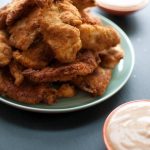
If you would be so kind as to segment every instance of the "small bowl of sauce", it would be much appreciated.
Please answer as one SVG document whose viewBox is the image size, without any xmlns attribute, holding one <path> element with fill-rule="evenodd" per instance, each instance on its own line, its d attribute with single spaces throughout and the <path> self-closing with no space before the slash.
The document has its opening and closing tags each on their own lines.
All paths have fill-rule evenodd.
<svg viewBox="0 0 150 150">
<path fill-rule="evenodd" d="M 150 150 L 150 100 L 140 100 L 138 101 L 134 101 L 126 103 L 122 105 L 117 108 L 112 112 L 110 114 L 107 118 L 104 125 L 103 129 L 103 133 L 104 141 L 108 150 Z"/>
<path fill-rule="evenodd" d="M 100 8 L 108 13 L 120 16 L 121 15 L 127 15 L 137 11 L 143 8 L 148 4 L 149 0 L 96 0 L 97 7 L 98 5 Z"/>
</svg>

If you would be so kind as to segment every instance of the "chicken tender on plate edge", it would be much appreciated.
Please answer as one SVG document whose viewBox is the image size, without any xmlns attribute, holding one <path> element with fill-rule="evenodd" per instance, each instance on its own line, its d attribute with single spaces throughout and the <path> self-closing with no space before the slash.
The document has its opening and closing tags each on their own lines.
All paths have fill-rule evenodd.
<svg viewBox="0 0 150 150">
<path fill-rule="evenodd" d="M 112 74 L 112 70 L 108 69 L 103 69 L 105 68 L 98 67 L 93 73 L 83 77 L 84 76 L 78 76 L 77 78 L 73 79 L 73 83 L 82 90 L 87 92 L 93 95 L 94 96 L 102 96 L 106 90 L 110 82 Z"/>
</svg>

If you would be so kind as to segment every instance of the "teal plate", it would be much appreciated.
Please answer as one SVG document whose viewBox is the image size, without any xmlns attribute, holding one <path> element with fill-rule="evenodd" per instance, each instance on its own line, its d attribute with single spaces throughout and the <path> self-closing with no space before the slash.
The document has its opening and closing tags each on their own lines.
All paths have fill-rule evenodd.
<svg viewBox="0 0 150 150">
<path fill-rule="evenodd" d="M 106 100 L 112 96 L 122 88 L 128 80 L 132 72 L 134 65 L 135 59 L 134 50 L 130 41 L 126 34 L 114 23 L 108 19 L 98 14 L 95 14 L 99 17 L 100 17 L 104 24 L 107 25 L 114 27 L 120 34 L 121 38 L 121 45 L 122 47 L 125 51 L 125 56 L 124 58 L 113 71 L 113 76 L 110 84 L 107 90 L 103 96 L 101 97 L 90 97 L 88 94 L 84 93 L 78 93 L 78 95 L 72 98 L 64 99 L 60 99 L 56 104 L 52 105 L 39 104 L 35 105 L 30 105 L 22 103 L 17 102 L 8 98 L 0 97 L 0 101 L 17 108 L 25 110 L 37 112 L 52 113 L 56 113 L 69 112 L 83 109 L 88 108 L 95 105 L 100 103 Z"/>
</svg>

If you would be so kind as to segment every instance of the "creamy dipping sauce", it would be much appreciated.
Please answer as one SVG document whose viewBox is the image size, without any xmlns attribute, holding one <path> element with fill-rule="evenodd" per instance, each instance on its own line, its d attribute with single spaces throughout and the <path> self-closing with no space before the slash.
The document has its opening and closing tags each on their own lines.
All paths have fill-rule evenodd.
<svg viewBox="0 0 150 150">
<path fill-rule="evenodd" d="M 143 0 L 99 0 L 103 3 L 109 5 L 123 7 L 128 7 L 137 5 L 143 2 Z"/>
<path fill-rule="evenodd" d="M 113 150 L 150 150 L 150 100 L 149 102 L 145 101 L 141 102 L 142 101 L 138 101 L 136 102 L 130 103 L 120 107 L 120 108 L 116 110 L 110 118 L 109 122 L 106 129 L 106 135 L 108 142 L 108 143 L 112 149 Z"/>
</svg>

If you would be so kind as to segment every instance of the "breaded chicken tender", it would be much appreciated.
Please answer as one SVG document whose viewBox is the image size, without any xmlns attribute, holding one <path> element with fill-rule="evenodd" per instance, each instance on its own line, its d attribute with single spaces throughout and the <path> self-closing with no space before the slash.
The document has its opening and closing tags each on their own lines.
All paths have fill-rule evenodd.
<svg viewBox="0 0 150 150">
<path fill-rule="evenodd" d="M 44 9 L 42 12 L 42 16 L 40 21 L 42 34 L 44 35 L 44 39 L 45 41 L 52 49 L 56 59 L 63 63 L 69 63 L 75 61 L 77 53 L 81 48 L 81 44 L 80 33 L 79 29 L 71 25 L 75 25 L 75 23 L 80 24 L 77 22 L 80 22 L 80 19 L 78 19 L 78 14 L 77 16 L 75 12 L 78 10 L 71 10 L 74 12 L 69 11 L 69 9 L 67 9 L 67 3 L 60 1 L 60 3 L 53 4 L 51 7 L 51 9 Z M 70 15 L 66 15 L 67 19 L 62 16 L 67 13 L 69 13 Z M 68 6 L 70 9 L 70 5 L 73 7 L 70 3 Z M 65 5 L 65 8 L 62 7 Z M 70 16 L 71 14 L 71 17 L 70 19 Z M 75 21 L 74 19 L 75 17 Z"/>
<path fill-rule="evenodd" d="M 44 38 L 46 42 L 51 48 L 52 49 L 56 59 L 63 63 L 69 63 L 75 61 L 77 53 L 81 48 L 81 46 L 80 33 L 78 29 L 72 26 L 64 24 L 55 24 L 48 27 L 49 28 L 44 28 L 44 25 L 43 28 Z"/>
<path fill-rule="evenodd" d="M 9 64 L 11 60 L 12 56 L 12 50 L 8 43 L 7 36 L 5 32 L 1 30 L 0 33 L 0 67 L 3 67 Z"/>
<path fill-rule="evenodd" d="M 81 15 L 83 23 L 92 24 L 92 25 L 97 24 L 101 25 L 102 24 L 99 18 L 96 17 L 92 15 L 88 12 L 90 10 L 87 10 L 91 7 L 95 6 L 95 1 L 93 0 L 72 0 L 73 5 L 75 5 L 78 9 Z"/>
<path fill-rule="evenodd" d="M 37 69 L 41 69 L 45 67 L 49 64 L 53 57 L 53 55 L 52 51 L 49 46 L 45 43 L 43 42 L 41 42 L 39 43 L 25 51 L 21 52 L 17 51 L 13 52 L 13 58 L 23 66 L 27 68 Z"/>
<path fill-rule="evenodd" d="M 9 74 L 3 73 L 1 70 L 0 75 L 0 94 L 7 97 L 15 100 L 21 102 L 29 104 L 37 104 L 41 102 L 48 103 L 46 104 L 51 104 L 55 102 L 56 100 L 56 95 L 57 97 L 56 90 L 51 88 L 50 88 L 48 84 L 35 85 L 31 83 L 27 82 L 18 87 L 17 86 L 13 84 L 13 81 Z"/>
<path fill-rule="evenodd" d="M 82 24 L 79 29 L 80 29 L 81 39 L 82 43 L 82 47 L 85 49 L 89 49 L 100 52 L 101 51 L 105 49 L 108 49 L 112 47 L 118 45 L 116 44 L 120 43 L 120 37 L 119 37 L 117 32 L 111 27 L 101 26 L 97 25 L 83 24 Z"/>
<path fill-rule="evenodd" d="M 115 46 L 117 47 L 113 47 L 108 50 L 105 50 L 99 53 L 99 54 L 101 61 L 101 66 L 105 68 L 114 69 L 118 63 L 119 63 L 122 58 L 123 60 L 124 54 L 124 52 L 120 45 Z"/>
<path fill-rule="evenodd" d="M 83 23 L 87 24 L 96 25 L 102 25 L 102 23 L 99 18 L 92 15 L 93 14 L 87 13 L 86 12 L 82 14 L 82 19 Z"/>
<path fill-rule="evenodd" d="M 76 7 L 66 0 L 62 1 L 61 3 L 61 1 L 57 3 L 57 6 L 59 10 L 60 16 L 61 21 L 64 23 L 69 24 L 73 26 L 78 26 L 82 24 L 82 20 L 81 15 Z"/>
<path fill-rule="evenodd" d="M 82 90 L 87 92 L 93 95 L 94 96 L 102 96 L 106 90 L 110 82 L 112 74 L 112 71 L 109 69 L 104 69 L 100 67 L 98 67 L 92 74 L 85 76 L 79 76 L 73 80 L 73 83 Z"/>
<path fill-rule="evenodd" d="M 48 0 L 17 0 L 13 0 L 12 2 L 5 7 L 3 7 L 0 11 L 0 22 L 3 22 L 0 24 L 4 24 L 0 26 L 1 27 L 5 25 L 8 25 L 9 26 L 15 23 L 18 19 L 27 14 L 30 10 L 31 9 L 35 6 L 42 7 L 47 3 L 48 3 Z M 49 1 L 53 1 L 51 0 L 49 0 Z"/>
<path fill-rule="evenodd" d="M 83 23 L 87 24 L 96 25 L 103 25 L 102 21 L 101 20 L 98 16 L 94 15 L 89 11 L 92 9 L 89 8 L 87 8 L 83 10 L 82 15 L 82 19 Z"/>
<path fill-rule="evenodd" d="M 9 28 L 10 37 L 9 40 L 10 44 L 14 47 L 18 49 L 20 49 L 24 51 L 27 50 L 34 41 L 38 35 L 40 31 L 39 26 L 40 26 L 38 21 L 40 13 L 40 8 L 37 8 L 33 10 L 27 17 L 20 20 L 13 26 Z"/>
<path fill-rule="evenodd" d="M 82 19 L 83 23 L 92 24 L 97 24 L 101 25 L 101 22 L 99 18 L 95 17 L 89 13 L 88 12 L 89 7 L 91 7 L 95 6 L 95 0 L 72 0 L 73 5 L 75 5 L 78 9 L 82 17 Z"/>
<path fill-rule="evenodd" d="M 34 70 L 30 69 L 26 70 L 23 72 L 24 76 L 31 80 L 32 81 L 39 83 L 47 82 L 64 81 L 69 81 L 78 76 L 84 76 L 91 73 L 96 69 L 98 65 L 96 61 L 96 59 L 94 55 L 91 51 L 87 51 L 78 56 L 78 59 L 74 62 L 69 64 L 56 66 L 57 67 L 48 67 L 41 70 Z"/>
</svg>

